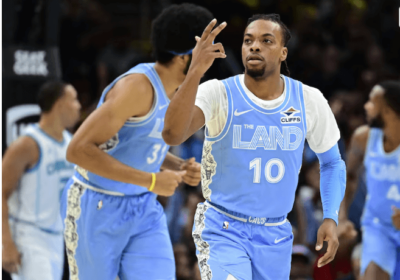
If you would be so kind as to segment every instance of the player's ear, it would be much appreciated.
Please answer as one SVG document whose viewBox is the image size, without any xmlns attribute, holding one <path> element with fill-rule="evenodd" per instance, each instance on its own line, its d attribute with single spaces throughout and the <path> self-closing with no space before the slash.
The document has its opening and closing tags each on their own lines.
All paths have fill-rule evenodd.
<svg viewBox="0 0 400 280">
<path fill-rule="evenodd" d="M 190 59 L 190 55 L 186 55 L 188 54 L 180 56 L 181 57 L 183 61 L 185 66 L 187 65 L 187 64 Z"/>
<path fill-rule="evenodd" d="M 288 54 L 288 50 L 287 47 L 283 47 L 282 50 L 281 54 L 280 59 L 281 62 L 286 60 Z"/>
</svg>

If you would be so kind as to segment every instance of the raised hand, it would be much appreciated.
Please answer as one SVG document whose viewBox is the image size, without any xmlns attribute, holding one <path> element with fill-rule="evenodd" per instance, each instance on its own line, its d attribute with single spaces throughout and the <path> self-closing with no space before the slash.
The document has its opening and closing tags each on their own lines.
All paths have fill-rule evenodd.
<svg viewBox="0 0 400 280">
<path fill-rule="evenodd" d="M 192 157 L 184 162 L 181 167 L 181 170 L 186 170 L 187 172 L 185 176 L 183 176 L 183 181 L 187 184 L 195 187 L 200 183 L 201 177 L 201 165 L 197 162 L 196 162 L 194 157 Z"/>
<path fill-rule="evenodd" d="M 318 267 L 321 267 L 327 264 L 333 260 L 336 254 L 339 244 L 337 235 L 336 222 L 331 219 L 324 219 L 324 220 L 318 231 L 317 235 L 317 239 L 316 250 L 319 251 L 323 248 L 323 241 L 327 241 L 328 245 L 327 250 L 323 257 L 318 260 Z"/>
<path fill-rule="evenodd" d="M 183 176 L 185 176 L 186 172 L 186 170 L 182 171 L 178 171 L 164 170 L 164 171 L 156 173 L 156 181 L 154 189 L 151 191 L 159 195 L 164 196 L 172 196 L 174 193 L 179 184 L 183 180 Z"/>
<path fill-rule="evenodd" d="M 205 29 L 201 37 L 196 36 L 197 43 L 192 53 L 192 60 L 189 71 L 195 71 L 202 75 L 208 70 L 216 58 L 225 58 L 226 56 L 224 48 L 221 43 L 212 44 L 218 34 L 227 26 L 226 22 L 221 23 L 218 27 L 212 30 L 215 25 L 216 25 L 217 21 L 216 19 L 213 19 Z"/>
</svg>

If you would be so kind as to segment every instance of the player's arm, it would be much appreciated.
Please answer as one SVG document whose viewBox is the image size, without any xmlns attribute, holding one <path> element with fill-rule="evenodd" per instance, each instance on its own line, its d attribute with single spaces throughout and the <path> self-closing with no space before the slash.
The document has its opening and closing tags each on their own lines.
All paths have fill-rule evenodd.
<svg viewBox="0 0 400 280">
<path fill-rule="evenodd" d="M 182 178 L 185 183 L 191 186 L 196 186 L 200 183 L 201 177 L 201 167 L 199 163 L 195 161 L 195 158 L 193 157 L 187 160 L 186 161 L 181 158 L 178 157 L 169 152 L 168 152 L 166 157 L 161 167 L 162 169 L 179 170 L 186 170 L 186 173 Z"/>
<path fill-rule="evenodd" d="M 226 58 L 224 49 L 221 43 L 213 44 L 215 38 L 225 27 L 227 23 L 223 23 L 213 30 L 217 20 L 213 20 L 206 28 L 201 38 L 197 38 L 197 44 L 193 51 L 192 61 L 187 75 L 183 83 L 175 94 L 169 106 L 165 116 L 163 133 L 162 134 L 165 142 L 170 145 L 178 145 L 182 143 L 192 135 L 205 124 L 205 118 L 201 109 L 195 106 L 196 95 L 201 78 L 212 64 L 215 58 Z"/>
<path fill-rule="evenodd" d="M 137 185 L 149 188 L 152 183 L 152 174 L 131 167 L 122 163 L 105 152 L 98 147 L 114 136 L 121 128 L 129 117 L 136 116 L 141 116 L 146 115 L 151 108 L 154 96 L 152 87 L 145 75 L 134 74 L 121 79 L 108 94 L 106 101 L 86 119 L 75 134 L 71 141 L 67 151 L 67 160 L 74 163 L 87 170 L 100 176 L 114 180 Z M 154 192 L 161 195 L 171 195 L 184 174 L 177 172 L 168 171 L 166 172 L 157 173 L 156 185 Z"/>
<path fill-rule="evenodd" d="M 362 126 L 355 130 L 352 137 L 349 150 L 347 154 L 347 185 L 344 199 L 343 200 L 341 206 L 339 219 L 345 221 L 348 217 L 348 210 L 353 200 L 356 191 L 357 191 L 359 172 L 361 168 L 365 153 L 369 132 L 369 127 L 366 125 Z"/>
<path fill-rule="evenodd" d="M 3 157 L 2 164 L 2 243 L 3 247 L 2 262 L 2 267 L 7 271 L 11 273 L 16 272 L 21 262 L 19 253 L 12 238 L 8 220 L 9 218 L 7 201 L 18 185 L 18 183 L 25 171 L 36 164 L 39 159 L 40 153 L 39 148 L 35 141 L 31 137 L 23 136 L 14 142 L 6 151 Z"/>
<path fill-rule="evenodd" d="M 315 152 L 319 160 L 320 166 L 320 191 L 323 210 L 323 221 L 318 231 L 317 235 L 316 250 L 319 251 L 323 248 L 323 243 L 327 241 L 327 247 L 326 252 L 318 262 L 318 267 L 324 266 L 333 260 L 336 254 L 339 244 L 337 229 L 339 210 L 341 202 L 345 193 L 346 183 L 346 169 L 345 164 L 341 157 L 338 146 L 338 142 L 340 138 L 340 132 L 334 116 L 329 106 L 327 101 L 319 90 L 304 85 L 303 89 L 307 121 L 307 139 L 311 149 Z"/>
</svg>

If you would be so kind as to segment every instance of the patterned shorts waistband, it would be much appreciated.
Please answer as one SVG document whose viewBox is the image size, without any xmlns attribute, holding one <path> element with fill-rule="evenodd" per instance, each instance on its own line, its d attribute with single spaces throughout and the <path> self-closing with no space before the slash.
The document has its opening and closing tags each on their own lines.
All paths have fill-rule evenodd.
<svg viewBox="0 0 400 280">
<path fill-rule="evenodd" d="M 118 196 L 125 196 L 125 194 L 118 192 L 111 191 L 105 190 L 95 187 L 83 182 L 78 178 L 74 174 L 73 179 L 74 181 L 78 183 L 84 187 L 93 191 L 109 195 Z"/>
<path fill-rule="evenodd" d="M 245 215 L 237 212 L 231 211 L 221 206 L 211 202 L 207 201 L 206 200 L 204 204 L 212 208 L 218 212 L 227 216 L 233 219 L 247 223 L 250 223 L 255 225 L 266 226 L 278 226 L 283 224 L 287 222 L 286 216 L 277 217 L 277 218 L 255 217 Z"/>
</svg>

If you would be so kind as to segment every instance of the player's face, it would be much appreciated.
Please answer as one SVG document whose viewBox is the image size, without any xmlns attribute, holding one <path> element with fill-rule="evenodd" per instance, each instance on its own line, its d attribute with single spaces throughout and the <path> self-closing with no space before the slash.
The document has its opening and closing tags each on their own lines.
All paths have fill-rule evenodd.
<svg viewBox="0 0 400 280">
<path fill-rule="evenodd" d="M 366 109 L 367 120 L 370 127 L 372 127 L 383 128 L 384 124 L 382 117 L 383 98 L 383 92 L 384 94 L 383 88 L 377 85 L 371 91 L 368 102 L 364 105 L 365 111 Z"/>
<path fill-rule="evenodd" d="M 287 48 L 283 46 L 282 33 L 280 25 L 274 22 L 265 20 L 257 20 L 253 22 L 246 28 L 242 46 L 242 60 L 245 67 L 246 74 L 254 78 L 260 78 L 265 77 L 280 67 L 281 61 L 285 60 L 287 55 Z"/>
<path fill-rule="evenodd" d="M 72 127 L 76 124 L 79 119 L 81 106 L 77 98 L 77 92 L 73 86 L 71 85 L 67 85 L 64 90 L 64 95 L 60 98 L 59 102 L 60 102 L 59 108 L 61 112 L 63 121 L 64 121 L 64 125 L 68 128 Z"/>
</svg>

